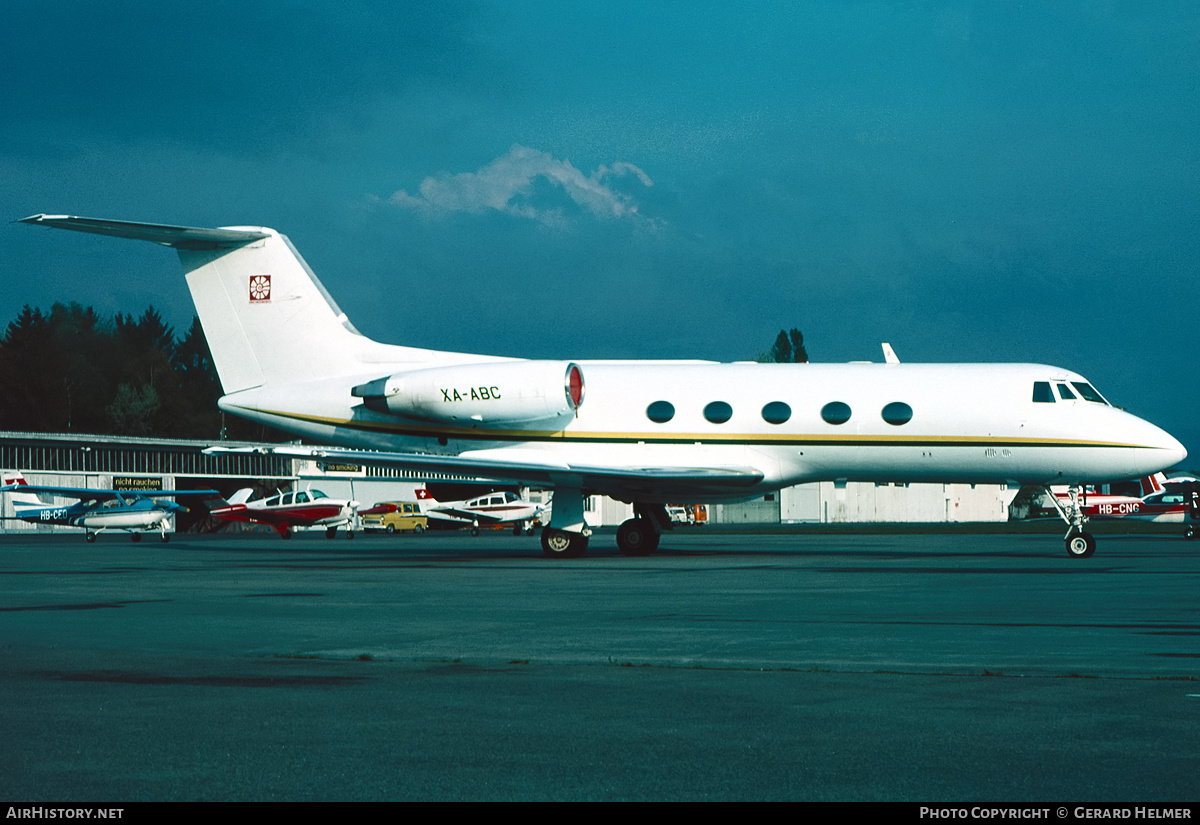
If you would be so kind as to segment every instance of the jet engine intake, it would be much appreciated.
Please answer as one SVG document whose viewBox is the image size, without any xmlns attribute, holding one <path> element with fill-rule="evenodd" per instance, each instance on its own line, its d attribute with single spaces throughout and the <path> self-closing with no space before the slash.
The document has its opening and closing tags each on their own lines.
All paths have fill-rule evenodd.
<svg viewBox="0 0 1200 825">
<path fill-rule="evenodd" d="M 519 425 L 550 421 L 575 415 L 583 400 L 585 387 L 581 368 L 576 363 L 560 361 L 500 361 L 422 369 L 396 373 L 352 388 L 351 394 L 362 399 L 368 409 L 429 422 L 492 426 Z"/>
</svg>

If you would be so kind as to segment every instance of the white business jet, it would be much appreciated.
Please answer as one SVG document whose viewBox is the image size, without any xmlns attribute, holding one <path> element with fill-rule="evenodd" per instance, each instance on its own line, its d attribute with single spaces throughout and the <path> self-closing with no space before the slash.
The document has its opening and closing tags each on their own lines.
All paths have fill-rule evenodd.
<svg viewBox="0 0 1200 825">
<path fill-rule="evenodd" d="M 1059 367 L 1034 364 L 774 364 L 683 361 L 544 361 L 435 351 L 378 343 L 357 332 L 286 237 L 266 227 L 195 228 L 37 214 L 22 222 L 154 242 L 176 248 L 223 387 L 220 409 L 338 447 L 279 446 L 258 448 L 284 456 L 385 466 L 432 476 L 450 474 L 554 489 L 554 508 L 541 542 L 548 556 L 571 557 L 584 553 L 590 532 L 584 520 L 584 496 L 600 493 L 633 504 L 635 515 L 617 530 L 617 547 L 628 556 L 652 553 L 668 524 L 666 502 L 748 500 L 790 485 L 818 480 L 1002 483 L 1072 486 L 1076 493 L 1063 509 L 1068 554 L 1087 558 L 1095 548 L 1078 495 L 1081 484 L 1149 475 L 1179 463 L 1187 452 L 1169 433 L 1108 403 L 1082 376 Z"/>
</svg>

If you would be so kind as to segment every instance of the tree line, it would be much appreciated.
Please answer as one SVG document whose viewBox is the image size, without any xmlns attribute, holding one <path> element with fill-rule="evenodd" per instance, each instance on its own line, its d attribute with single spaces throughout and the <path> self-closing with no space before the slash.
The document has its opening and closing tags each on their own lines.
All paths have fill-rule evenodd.
<svg viewBox="0 0 1200 825">
<path fill-rule="evenodd" d="M 809 359 L 802 332 L 798 328 L 793 328 L 788 331 L 781 330 L 771 348 L 759 354 L 756 359 L 760 362 L 787 363 L 807 363 Z"/>
<path fill-rule="evenodd" d="M 140 317 L 119 313 L 106 320 L 92 308 L 73 303 L 55 303 L 47 314 L 26 305 L 0 337 L 0 430 L 100 434 L 173 438 L 258 440 L 268 435 L 266 428 L 231 417 L 227 423 L 216 404 L 222 393 L 206 338 L 196 317 L 185 335 L 179 338 L 151 305 Z"/>
</svg>

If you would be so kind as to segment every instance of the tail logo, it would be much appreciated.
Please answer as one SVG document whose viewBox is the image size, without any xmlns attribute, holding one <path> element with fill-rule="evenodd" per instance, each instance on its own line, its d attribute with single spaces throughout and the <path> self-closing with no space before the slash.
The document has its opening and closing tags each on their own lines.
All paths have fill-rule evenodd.
<svg viewBox="0 0 1200 825">
<path fill-rule="evenodd" d="M 251 303 L 270 301 L 271 293 L 271 277 L 268 273 L 263 275 L 251 275 L 249 281 L 249 299 Z"/>
</svg>

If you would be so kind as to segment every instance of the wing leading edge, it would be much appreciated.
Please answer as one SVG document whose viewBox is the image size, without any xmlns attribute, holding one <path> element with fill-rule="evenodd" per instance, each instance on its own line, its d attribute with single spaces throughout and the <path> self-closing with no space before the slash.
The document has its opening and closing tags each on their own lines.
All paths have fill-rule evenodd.
<svg viewBox="0 0 1200 825">
<path fill-rule="evenodd" d="M 84 499 L 98 500 L 123 499 L 150 499 L 169 498 L 188 495 L 220 495 L 218 490 L 152 490 L 142 491 L 107 489 L 78 488 L 32 485 L 21 483 L 14 483 L 0 487 L 0 492 L 42 493 Z"/>
</svg>

